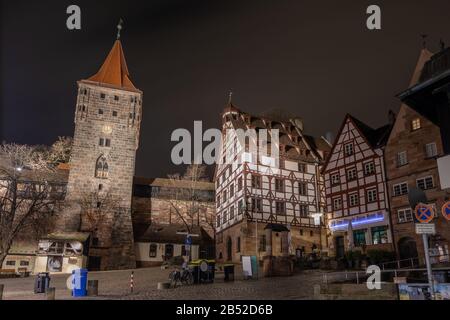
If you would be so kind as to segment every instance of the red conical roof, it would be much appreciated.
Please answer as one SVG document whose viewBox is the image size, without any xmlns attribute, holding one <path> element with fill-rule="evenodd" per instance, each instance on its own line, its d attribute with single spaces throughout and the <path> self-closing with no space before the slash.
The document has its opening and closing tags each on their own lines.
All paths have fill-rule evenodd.
<svg viewBox="0 0 450 320">
<path fill-rule="evenodd" d="M 112 48 L 103 64 L 98 73 L 88 79 L 88 81 L 96 82 L 126 89 L 132 90 L 136 90 L 138 89 L 134 86 L 129 77 L 129 73 L 123 50 L 120 40 L 116 40 Z"/>
</svg>

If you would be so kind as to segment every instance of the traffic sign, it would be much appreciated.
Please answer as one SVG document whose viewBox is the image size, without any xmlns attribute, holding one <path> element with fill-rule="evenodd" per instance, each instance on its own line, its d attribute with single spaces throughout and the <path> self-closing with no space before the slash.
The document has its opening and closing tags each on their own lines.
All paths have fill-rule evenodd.
<svg viewBox="0 0 450 320">
<path fill-rule="evenodd" d="M 191 235 L 187 235 L 185 242 L 185 245 L 190 245 L 188 246 L 192 245 L 192 237 Z"/>
<path fill-rule="evenodd" d="M 415 209 L 415 217 L 418 223 L 427 223 L 431 222 L 434 218 L 435 214 L 433 207 L 429 205 L 423 204 L 418 204 Z"/>
<path fill-rule="evenodd" d="M 443 205 L 442 209 L 442 213 L 443 217 L 450 221 L 450 201 L 448 202 L 447 202 Z"/>
<path fill-rule="evenodd" d="M 436 229 L 435 224 L 430 224 L 420 223 L 415 225 L 416 227 L 416 234 L 423 234 L 427 235 L 431 234 L 432 235 L 436 234 Z"/>
</svg>

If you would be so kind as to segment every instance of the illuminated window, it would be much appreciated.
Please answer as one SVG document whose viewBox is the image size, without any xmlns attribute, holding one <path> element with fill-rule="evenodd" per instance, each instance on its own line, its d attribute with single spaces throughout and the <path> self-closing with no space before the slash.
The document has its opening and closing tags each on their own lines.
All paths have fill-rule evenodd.
<svg viewBox="0 0 450 320">
<path fill-rule="evenodd" d="M 366 245 L 366 230 L 358 230 L 353 232 L 355 233 L 353 234 L 354 238 L 354 244 L 356 247 L 360 247 L 364 245 Z"/>
<path fill-rule="evenodd" d="M 421 129 L 421 122 L 420 118 L 414 118 L 416 119 L 412 120 L 411 126 L 413 131 Z"/>
<path fill-rule="evenodd" d="M 388 243 L 388 240 L 387 227 L 374 227 L 376 228 L 372 228 L 372 234 L 373 244 L 375 245 L 380 244 L 384 244 Z"/>
</svg>

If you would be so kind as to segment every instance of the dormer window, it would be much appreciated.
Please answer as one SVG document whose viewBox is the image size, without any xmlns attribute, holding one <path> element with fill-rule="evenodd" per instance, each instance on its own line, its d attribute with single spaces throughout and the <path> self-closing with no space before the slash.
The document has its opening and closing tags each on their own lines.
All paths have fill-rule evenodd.
<svg viewBox="0 0 450 320">
<path fill-rule="evenodd" d="M 411 125 L 412 131 L 415 131 L 421 129 L 421 120 L 420 118 L 416 118 L 412 120 Z"/>
</svg>

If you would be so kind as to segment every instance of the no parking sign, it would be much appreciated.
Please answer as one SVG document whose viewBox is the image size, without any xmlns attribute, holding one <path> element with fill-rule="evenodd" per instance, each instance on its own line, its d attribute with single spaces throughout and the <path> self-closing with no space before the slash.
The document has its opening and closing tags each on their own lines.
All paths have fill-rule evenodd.
<svg viewBox="0 0 450 320">
<path fill-rule="evenodd" d="M 434 209 L 432 206 L 424 204 L 418 204 L 415 209 L 415 216 L 416 220 L 420 223 L 427 223 L 431 222 L 434 218 L 435 214 Z"/>
<path fill-rule="evenodd" d="M 443 205 L 442 209 L 442 213 L 443 217 L 450 221 L 450 201 L 448 202 L 447 202 Z"/>
</svg>

